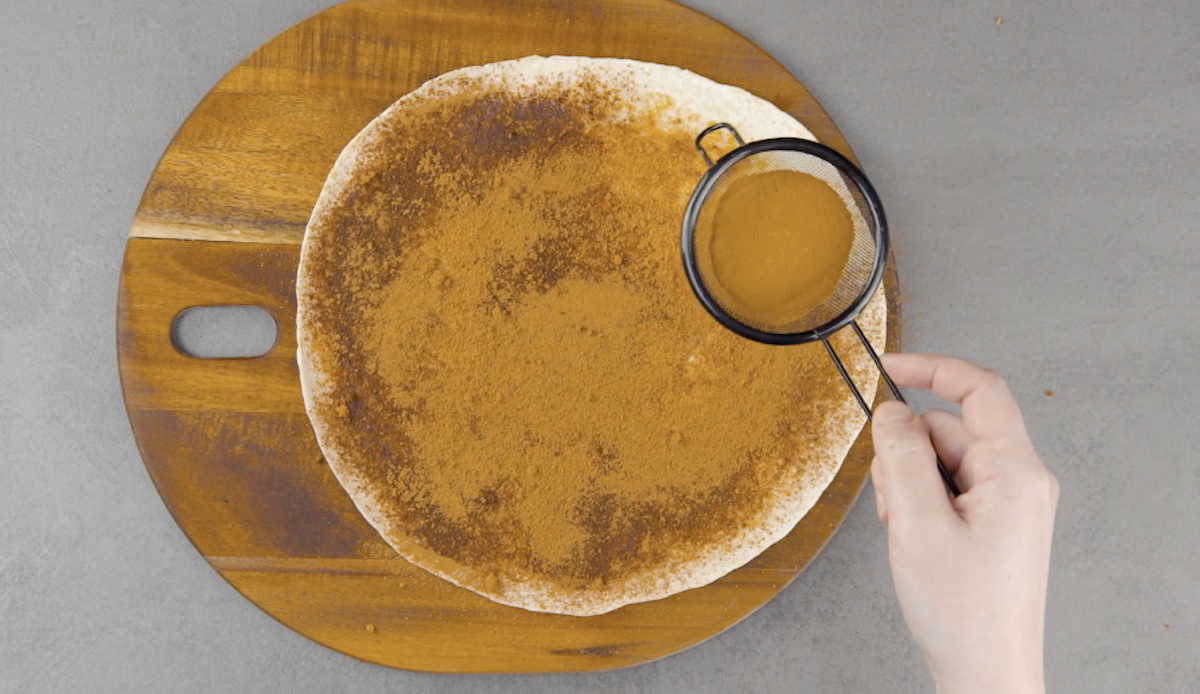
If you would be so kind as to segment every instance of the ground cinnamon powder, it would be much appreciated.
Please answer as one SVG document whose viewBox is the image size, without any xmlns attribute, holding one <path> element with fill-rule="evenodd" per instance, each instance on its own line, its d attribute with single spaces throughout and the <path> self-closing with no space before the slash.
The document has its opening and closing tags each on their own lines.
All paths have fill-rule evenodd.
<svg viewBox="0 0 1200 694">
<path fill-rule="evenodd" d="M 561 93 L 549 88 L 536 94 L 483 93 L 468 84 L 414 113 L 392 143 L 364 153 L 371 162 L 333 216 L 340 230 L 336 241 L 313 246 L 312 265 L 323 299 L 314 302 L 314 323 L 325 330 L 320 363 L 336 365 L 337 393 L 323 407 L 323 419 L 342 423 L 332 435 L 358 455 L 359 470 L 389 497 L 389 525 L 456 565 L 486 593 L 503 592 L 506 581 L 519 579 L 596 590 L 693 548 L 696 552 L 758 520 L 775 488 L 802 475 L 807 451 L 820 444 L 828 403 L 846 396 L 823 351 L 808 346 L 780 349 L 740 339 L 711 320 L 688 290 L 678 254 L 679 224 L 692 187 L 704 171 L 688 129 L 661 122 L 653 112 L 633 116 L 620 110 L 620 84 L 584 84 Z"/>
<path fill-rule="evenodd" d="M 798 321 L 829 300 L 837 286 L 850 254 L 854 230 L 851 215 L 842 198 L 825 182 L 809 174 L 791 170 L 778 170 L 742 176 L 730 184 L 717 201 L 706 203 L 716 205 L 708 247 L 714 278 L 731 304 L 725 309 L 750 325 L 783 326 Z"/>
</svg>

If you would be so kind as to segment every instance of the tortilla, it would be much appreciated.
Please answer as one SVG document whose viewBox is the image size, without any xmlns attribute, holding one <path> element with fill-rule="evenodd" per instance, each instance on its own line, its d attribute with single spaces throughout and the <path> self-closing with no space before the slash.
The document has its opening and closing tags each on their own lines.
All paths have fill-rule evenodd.
<svg viewBox="0 0 1200 694">
<path fill-rule="evenodd" d="M 326 460 L 365 518 L 399 554 L 436 575 L 502 604 L 569 615 L 594 615 L 709 584 L 752 559 L 792 530 L 828 486 L 867 420 L 818 345 L 781 348 L 746 342 L 718 325 L 691 299 L 678 256 L 679 228 L 687 198 L 705 167 L 691 140 L 712 122 L 732 122 L 746 140 L 812 134 L 768 101 L 678 68 L 616 59 L 532 57 L 448 72 L 402 98 L 360 132 L 340 153 L 306 228 L 297 280 L 297 354 L 305 405 Z M 571 347 L 581 338 L 547 328 L 569 313 L 582 316 L 571 328 L 599 341 L 589 310 L 613 326 L 643 325 L 630 343 L 589 355 Z M 581 227 L 577 204 L 537 198 L 549 178 L 578 181 L 597 204 Z M 868 402 L 877 382 L 866 356 L 841 334 L 834 339 Z M 530 215 L 536 199 L 539 230 L 573 222 L 571 244 L 555 246 L 560 232 L 528 231 L 524 245 L 506 247 L 497 241 Z M 880 291 L 858 321 L 875 346 L 885 342 L 886 306 Z M 614 392 L 625 399 L 602 412 L 628 411 L 618 427 L 600 427 L 585 417 L 588 397 L 601 403 Z M 618 254 L 591 244 L 581 228 L 625 239 Z M 688 464 L 716 450 L 729 460 L 714 475 Z M 532 182 L 501 201 L 489 192 L 519 176 Z M 554 486 L 539 483 L 539 470 L 579 470 Z M 598 154 L 592 159 L 566 158 L 563 150 L 585 146 Z M 468 293 L 487 285 L 489 301 L 467 302 Z M 576 171 L 562 168 L 580 160 L 592 162 Z M 535 508 L 540 531 L 525 523 Z M 559 529 L 551 547 L 544 529 Z M 603 211 L 621 209 L 620 223 Z"/>
</svg>

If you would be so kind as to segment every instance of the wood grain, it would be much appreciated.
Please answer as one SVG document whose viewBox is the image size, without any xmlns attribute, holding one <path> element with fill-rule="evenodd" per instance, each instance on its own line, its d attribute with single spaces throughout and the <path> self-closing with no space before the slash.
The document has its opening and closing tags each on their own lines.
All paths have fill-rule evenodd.
<svg viewBox="0 0 1200 694">
<path fill-rule="evenodd" d="M 434 577 L 400 559 L 361 517 L 324 462 L 303 409 L 295 361 L 295 272 L 304 226 L 330 167 L 343 146 L 380 111 L 427 79 L 459 67 L 538 53 L 622 57 L 676 65 L 767 98 L 802 121 L 819 139 L 853 157 L 833 123 L 802 85 L 756 46 L 708 17 L 662 0 L 513 1 L 362 0 L 331 8 L 288 30 L 258 50 L 217 84 L 180 128 L 147 186 L 127 243 L 118 302 L 118 354 L 126 406 L 146 468 L 176 521 L 212 566 L 249 600 L 295 631 L 347 655 L 394 667 L 437 672 L 515 672 L 599 670 L 628 666 L 668 655 L 719 633 L 766 602 L 798 574 L 828 540 L 859 494 L 870 463 L 869 443 L 861 436 L 830 488 L 791 534 L 749 564 L 710 586 L 589 619 L 541 614 L 501 606 Z M 184 356 L 170 341 L 171 322 L 188 307 L 232 304 L 262 305 L 278 322 L 280 339 L 269 353 L 252 359 L 205 360 Z M 888 268 L 889 349 L 900 341 L 895 273 Z"/>
</svg>

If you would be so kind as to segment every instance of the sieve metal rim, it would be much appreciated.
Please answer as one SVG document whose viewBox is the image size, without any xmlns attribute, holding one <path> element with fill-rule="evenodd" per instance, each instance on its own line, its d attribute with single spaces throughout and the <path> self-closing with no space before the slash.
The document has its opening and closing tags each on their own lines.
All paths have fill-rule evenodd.
<svg viewBox="0 0 1200 694">
<path fill-rule="evenodd" d="M 853 322 L 866 306 L 882 281 L 889 250 L 889 242 L 886 219 L 881 200 L 864 173 L 839 152 L 823 144 L 799 138 L 772 138 L 745 144 L 727 124 L 717 124 L 705 130 L 697 139 L 697 147 L 710 166 L 695 187 L 684 213 L 681 237 L 681 249 L 685 273 L 692 291 L 708 313 L 722 325 L 742 337 L 762 343 L 776 345 L 791 345 L 823 340 Z M 701 208 L 721 176 L 738 161 L 767 151 L 795 151 L 817 157 L 831 164 L 861 190 L 870 215 L 876 248 L 871 274 L 863 292 L 841 313 L 826 323 L 812 330 L 792 333 L 778 333 L 760 330 L 742 323 L 727 313 L 708 292 L 700 275 L 694 244 L 695 225 Z M 700 144 L 703 137 L 720 126 L 728 127 L 734 134 L 740 146 L 712 163 Z"/>
</svg>

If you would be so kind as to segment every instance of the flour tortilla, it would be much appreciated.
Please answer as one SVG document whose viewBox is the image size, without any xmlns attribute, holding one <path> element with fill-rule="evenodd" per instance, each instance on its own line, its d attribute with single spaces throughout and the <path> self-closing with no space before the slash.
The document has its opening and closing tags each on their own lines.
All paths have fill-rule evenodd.
<svg viewBox="0 0 1200 694">
<path fill-rule="evenodd" d="M 631 603 L 655 600 L 710 583 L 740 567 L 789 533 L 815 504 L 836 473 L 867 420 L 847 390 L 819 436 L 818 466 L 810 466 L 796 479 L 780 480 L 766 513 L 754 525 L 701 551 L 670 558 L 651 570 L 582 588 L 539 576 L 497 576 L 491 569 L 448 559 L 417 539 L 408 529 L 389 522 L 389 506 L 395 500 L 361 474 L 361 453 L 338 440 L 328 400 L 336 388 L 337 365 L 321 363 L 317 346 L 327 339 L 329 326 L 319 323 L 317 305 L 326 299 L 313 279 L 314 255 L 337 241 L 338 226 L 332 211 L 362 184 L 355 174 L 365 168 L 380 139 L 403 136 L 405 122 L 418 105 L 442 99 L 465 87 L 523 94 L 547 85 L 568 85 L 592 79 L 621 85 L 630 114 L 654 105 L 665 127 L 682 127 L 694 133 L 715 122 L 732 122 L 746 141 L 788 136 L 815 139 L 803 125 L 770 103 L 736 87 L 722 85 L 679 68 L 626 60 L 572 57 L 528 58 L 456 70 L 433 80 L 399 100 L 365 128 L 344 148 L 328 178 L 306 229 L 298 274 L 297 355 L 305 406 L 327 462 L 362 514 L 399 554 L 436 575 L 500 603 L 530 610 L 585 616 L 605 613 Z M 886 305 L 880 290 L 858 321 L 877 349 L 885 345 Z M 868 403 L 874 399 L 877 378 L 861 351 L 851 350 L 845 359 Z M 678 226 L 659 230 L 677 243 Z"/>
</svg>

